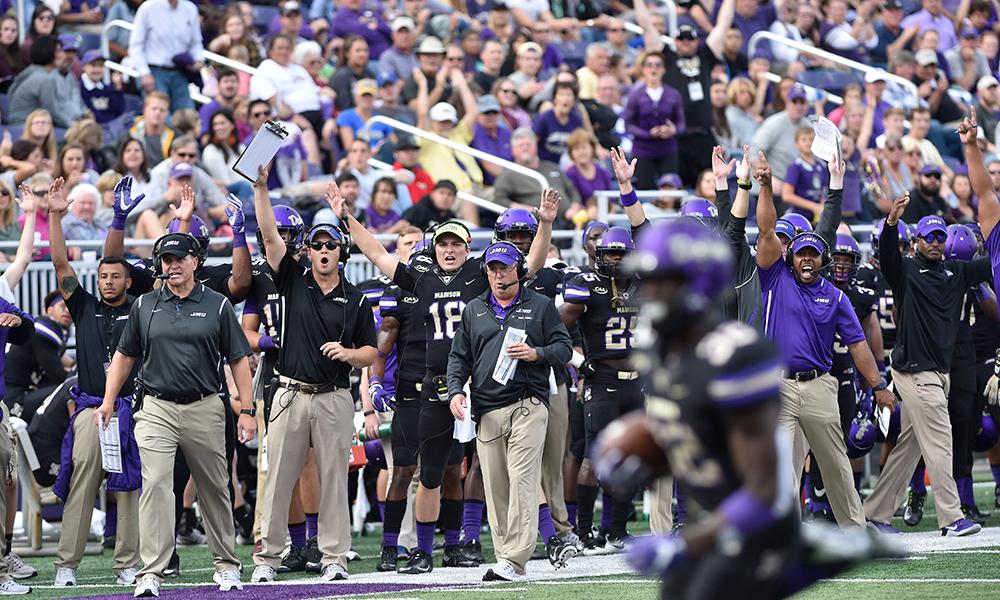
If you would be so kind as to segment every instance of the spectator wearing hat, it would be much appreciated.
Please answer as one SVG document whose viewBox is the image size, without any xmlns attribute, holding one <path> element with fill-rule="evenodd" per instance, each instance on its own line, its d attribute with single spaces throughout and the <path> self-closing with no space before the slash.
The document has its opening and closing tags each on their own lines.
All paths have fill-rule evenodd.
<svg viewBox="0 0 1000 600">
<path fill-rule="evenodd" d="M 788 101 L 785 105 L 785 109 L 765 119 L 753 136 L 751 147 L 765 153 L 772 171 L 775 189 L 782 189 L 788 167 L 799 153 L 796 147 L 794 136 L 789 134 L 808 124 L 806 117 L 808 106 L 804 90 L 796 84 L 789 91 L 787 95 Z"/>
<path fill-rule="evenodd" d="M 106 81 L 104 66 L 105 56 L 98 50 L 88 50 L 83 57 L 84 72 L 81 76 L 79 84 L 82 99 L 87 109 L 93 114 L 96 121 L 103 124 L 113 120 L 123 114 L 125 106 L 123 84 L 120 74 L 114 71 Z"/>
<path fill-rule="evenodd" d="M 392 31 L 380 12 L 365 9 L 363 0 L 343 0 L 331 21 L 331 36 L 345 38 L 350 35 L 360 35 L 368 44 L 372 59 L 378 60 L 381 55 L 392 43 Z"/>
<path fill-rule="evenodd" d="M 958 45 L 958 40 L 954 23 L 944 10 L 942 0 L 922 0 L 922 9 L 904 18 L 901 24 L 904 30 L 914 30 L 918 36 L 927 30 L 936 30 L 939 34 L 939 41 L 937 50 L 943 52 Z"/>
<path fill-rule="evenodd" d="M 428 106 L 433 106 L 441 101 L 448 101 L 452 95 L 453 89 L 449 81 L 450 69 L 444 68 L 444 58 L 446 50 L 440 39 L 433 36 L 427 36 L 421 42 L 416 52 L 419 67 L 408 74 L 402 89 L 402 101 L 416 111 L 418 91 L 417 73 L 422 74 L 427 83 Z"/>
<path fill-rule="evenodd" d="M 295 44 L 314 39 L 315 35 L 309 25 L 305 24 L 303 17 L 301 4 L 295 0 L 289 0 L 279 5 L 279 13 L 277 19 L 269 26 L 269 32 L 271 35 L 282 34 L 288 36 Z"/>
<path fill-rule="evenodd" d="M 905 30 L 901 25 L 904 15 L 902 0 L 887 0 L 881 5 L 880 18 L 874 25 L 875 34 L 878 40 L 875 46 L 869 50 L 868 55 L 874 64 L 885 65 L 889 62 L 889 57 L 909 42 L 910 36 L 902 37 Z"/>
<path fill-rule="evenodd" d="M 991 74 L 989 63 L 984 53 L 978 48 L 980 37 L 979 31 L 972 27 L 964 27 L 961 32 L 958 45 L 945 51 L 944 55 L 952 82 L 967 90 L 972 90 L 974 85 L 982 78 Z"/>
<path fill-rule="evenodd" d="M 630 93 L 625 103 L 624 117 L 627 131 L 633 141 L 632 155 L 639 160 L 636 169 L 636 186 L 640 189 L 652 189 L 657 178 L 666 172 L 679 172 L 678 138 L 685 130 L 685 113 L 681 94 L 675 89 L 663 83 L 664 65 L 663 57 L 660 53 L 648 51 L 639 60 L 641 80 Z"/>
<path fill-rule="evenodd" d="M 939 69 L 938 53 L 928 49 L 922 49 L 915 53 L 917 68 L 912 80 L 918 88 L 918 96 L 925 101 L 930 109 L 932 118 L 943 124 L 955 123 L 964 116 L 964 111 L 947 92 L 949 85 L 948 80 L 943 71 Z"/>
<path fill-rule="evenodd" d="M 420 146 L 412 135 L 402 134 L 395 145 L 393 169 L 397 171 L 406 170 L 413 174 L 413 179 L 407 186 L 412 201 L 415 205 L 425 198 L 431 191 L 434 186 L 434 180 L 426 170 L 419 164 L 419 154 Z"/>
<path fill-rule="evenodd" d="M 511 150 L 511 133 L 508 128 L 500 125 L 500 113 L 501 107 L 498 99 L 492 95 L 486 95 L 478 98 L 477 105 L 479 115 L 473 127 L 473 136 L 469 145 L 474 148 L 503 159 L 513 162 L 513 156 Z M 483 171 L 484 185 L 492 185 L 498 175 L 502 172 L 503 168 L 493 163 L 483 161 L 478 163 Z"/>
<path fill-rule="evenodd" d="M 551 98 L 552 87 L 555 81 L 555 77 L 551 77 L 545 80 L 540 77 L 543 66 L 543 51 L 540 45 L 531 41 L 522 43 L 517 47 L 514 65 L 514 71 L 509 77 L 510 81 L 516 86 L 518 96 L 523 104 L 527 104 L 528 110 L 537 111 L 539 106 L 546 100 Z"/>
<path fill-rule="evenodd" d="M 991 145 L 996 138 L 996 130 L 1000 113 L 1000 97 L 998 97 L 998 87 L 1000 83 L 994 75 L 987 75 L 980 78 L 976 85 L 976 101 L 974 105 L 978 124 L 983 130 Z"/>
<path fill-rule="evenodd" d="M 341 147 L 347 150 L 365 127 L 366 123 L 375 113 L 375 98 L 378 91 L 378 87 L 374 79 L 363 79 L 356 82 L 352 91 L 354 99 L 354 107 L 341 112 L 337 117 L 336 121 Z M 376 123 L 367 130 L 367 140 L 373 151 L 377 150 L 384 140 L 393 133 L 392 128 L 382 123 Z"/>
<path fill-rule="evenodd" d="M 378 59 L 378 70 L 379 74 L 392 73 L 397 79 L 402 80 L 410 76 L 414 68 L 419 66 L 415 50 L 416 40 L 416 24 L 410 16 L 401 15 L 393 19 L 391 23 L 392 39 L 392 45 L 381 54 Z"/>
<path fill-rule="evenodd" d="M 174 0 L 150 0 L 140 5 L 136 12 L 133 30 L 130 38 L 128 55 L 140 76 L 141 86 L 145 95 L 157 89 L 169 95 L 171 107 L 175 110 L 195 107 L 188 91 L 188 74 L 197 73 L 204 64 L 204 50 L 197 7 L 193 3 Z"/>
<path fill-rule="evenodd" d="M 417 121 L 415 112 L 408 106 L 401 104 L 400 99 L 400 90 L 401 86 L 395 72 L 379 73 L 376 79 L 378 87 L 378 106 L 375 111 L 375 115 L 383 115 L 415 126 Z"/>
<path fill-rule="evenodd" d="M 480 93 L 490 93 L 494 84 L 501 76 L 502 69 L 506 56 L 505 46 L 495 39 L 491 39 L 483 42 L 481 50 L 479 54 L 480 64 L 473 76 L 473 84 Z"/>
<path fill-rule="evenodd" d="M 370 55 L 368 42 L 362 37 L 357 35 L 350 35 L 344 40 L 341 54 L 338 59 L 338 68 L 330 80 L 330 86 L 336 93 L 335 107 L 339 112 L 351 107 L 353 96 L 352 91 L 355 82 L 362 79 L 374 79 L 377 75 L 368 68 Z"/>
<path fill-rule="evenodd" d="M 698 32 L 692 27 L 687 25 L 679 27 L 675 40 L 676 51 L 665 47 L 660 35 L 653 27 L 645 2 L 639 0 L 636 4 L 636 19 L 646 32 L 644 36 L 647 50 L 662 51 L 664 59 L 663 83 L 680 93 L 683 101 L 685 130 L 677 133 L 678 169 L 666 169 L 678 172 L 687 185 L 694 185 L 700 172 L 711 167 L 711 151 L 717 142 L 711 131 L 713 120 L 713 108 L 710 101 L 710 89 L 715 66 L 721 63 L 725 35 L 733 23 L 735 0 L 724 0 L 720 6 L 712 29 L 701 44 Z M 655 176 L 649 183 L 650 188 L 655 181 Z"/>
<path fill-rule="evenodd" d="M 457 217 L 454 209 L 457 197 L 457 187 L 449 180 L 439 180 L 434 186 L 430 193 L 403 213 L 401 220 L 422 230 L 426 230 L 430 227 L 439 223 L 444 223 Z"/>
<path fill-rule="evenodd" d="M 934 164 L 925 164 L 919 171 L 917 184 L 909 193 L 909 202 L 906 206 L 901 218 L 907 223 L 915 223 L 928 216 L 937 216 L 948 222 L 953 220 L 950 214 L 950 210 L 942 194 L 942 183 L 943 172 L 941 168 Z"/>
</svg>

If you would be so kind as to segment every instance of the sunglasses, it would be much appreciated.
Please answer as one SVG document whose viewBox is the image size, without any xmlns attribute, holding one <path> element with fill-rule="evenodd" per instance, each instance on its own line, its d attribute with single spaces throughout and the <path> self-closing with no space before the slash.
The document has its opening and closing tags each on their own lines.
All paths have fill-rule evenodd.
<svg viewBox="0 0 1000 600">
<path fill-rule="evenodd" d="M 945 243 L 947 239 L 947 234 L 942 232 L 934 232 L 920 237 L 927 243 L 930 244 L 936 242 Z"/>
<path fill-rule="evenodd" d="M 190 159 L 197 158 L 197 153 L 192 153 L 178 152 L 176 153 L 179 158 L 186 159 Z"/>
<path fill-rule="evenodd" d="M 605 31 L 608 33 L 620 33 L 625 31 L 624 28 L 610 28 Z"/>
<path fill-rule="evenodd" d="M 924 177 L 937 179 L 941 179 L 942 178 L 942 174 L 938 173 L 931 173 L 922 175 Z"/>
<path fill-rule="evenodd" d="M 309 246 L 312 250 L 319 251 L 325 248 L 330 251 L 336 250 L 340 246 L 338 242 L 328 241 L 326 242 L 310 242 Z"/>
<path fill-rule="evenodd" d="M 651 68 L 663 68 L 663 63 L 654 61 L 649 61 L 651 62 L 644 62 L 642 66 L 644 67 Z"/>
<path fill-rule="evenodd" d="M 447 59 L 445 60 L 452 61 L 460 61 L 464 60 L 464 57 L 460 56 L 450 56 L 445 58 Z"/>
<path fill-rule="evenodd" d="M 47 196 L 49 190 L 45 189 L 40 189 L 42 190 L 32 190 L 32 194 L 36 196 Z"/>
</svg>

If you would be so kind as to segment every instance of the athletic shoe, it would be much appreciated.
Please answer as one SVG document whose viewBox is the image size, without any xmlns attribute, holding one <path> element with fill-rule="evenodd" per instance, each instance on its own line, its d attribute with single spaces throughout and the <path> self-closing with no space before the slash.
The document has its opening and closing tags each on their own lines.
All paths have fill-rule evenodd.
<svg viewBox="0 0 1000 600">
<path fill-rule="evenodd" d="M 304 552 L 305 564 L 305 571 L 312 573 L 321 573 L 323 568 L 322 561 L 323 555 L 318 546 L 317 536 L 308 539 Z"/>
<path fill-rule="evenodd" d="M 245 504 L 240 507 L 233 509 L 233 513 L 235 528 L 237 535 L 237 543 L 244 545 L 252 545 L 254 542 L 253 533 L 254 515 L 248 504 Z"/>
<path fill-rule="evenodd" d="M 550 563 L 555 569 L 559 569 L 565 566 L 569 560 L 576 556 L 577 550 L 575 545 L 561 540 L 558 536 L 552 536 L 548 541 L 546 545 L 547 557 Z"/>
<path fill-rule="evenodd" d="M 868 528 L 870 528 L 878 532 L 885 534 L 900 534 L 901 532 L 899 529 L 887 523 L 880 522 L 869 520 L 867 524 Z"/>
<path fill-rule="evenodd" d="M 863 529 L 853 528 L 842 530 L 835 525 L 824 523 L 805 523 L 800 527 L 799 538 L 801 545 L 798 557 L 805 565 L 837 565 L 842 568 L 845 563 L 860 562 L 866 560 L 888 558 L 903 558 L 908 554 L 900 536 L 881 534 L 869 521 L 869 527 Z"/>
<path fill-rule="evenodd" d="M 185 508 L 182 512 L 176 536 L 176 544 L 184 546 L 191 546 L 200 545 L 206 543 L 206 537 L 197 527 L 197 517 L 193 508 Z"/>
<path fill-rule="evenodd" d="M 971 522 L 967 519 L 963 518 L 957 520 L 950 525 L 941 529 L 942 536 L 962 537 L 963 536 L 972 535 L 981 531 L 982 527 L 980 524 Z"/>
<path fill-rule="evenodd" d="M 38 571 L 33 567 L 25 562 L 14 552 L 9 552 L 4 558 L 7 565 L 9 575 L 15 579 L 26 579 L 34 577 L 38 575 Z"/>
<path fill-rule="evenodd" d="M 442 563 L 442 567 L 461 567 L 462 557 L 463 559 L 462 547 L 458 545 L 446 545 L 444 551 L 444 555 Z"/>
<path fill-rule="evenodd" d="M 918 525 L 922 519 L 923 515 L 923 507 L 927 496 L 926 492 L 918 493 L 910 489 L 904 512 L 903 519 L 905 524 L 912 527 Z"/>
<path fill-rule="evenodd" d="M 58 567 L 55 576 L 54 585 L 57 587 L 63 587 L 76 586 L 77 584 L 76 573 L 74 569 L 65 567 Z"/>
<path fill-rule="evenodd" d="M 240 574 L 238 570 L 235 569 L 225 570 L 226 571 L 216 572 L 213 576 L 213 581 L 219 585 L 219 591 L 225 592 L 232 591 L 243 591 L 243 586 L 240 579 Z"/>
<path fill-rule="evenodd" d="M 483 581 L 502 581 L 511 582 L 523 580 L 525 576 L 517 573 L 511 564 L 505 561 L 498 561 L 497 565 L 487 570 L 483 577 Z"/>
<path fill-rule="evenodd" d="M 334 563 L 325 566 L 321 575 L 321 579 L 328 582 L 345 580 L 349 577 L 347 572 L 341 565 Z"/>
<path fill-rule="evenodd" d="M 582 553 L 584 546 L 582 540 L 578 537 L 574 531 L 571 530 L 557 535 L 560 541 L 573 545 L 577 549 L 577 554 Z"/>
<path fill-rule="evenodd" d="M 481 544 L 479 540 L 471 540 L 462 547 L 462 556 L 460 566 L 466 568 L 479 567 L 484 561 Z"/>
<path fill-rule="evenodd" d="M 361 560 L 361 555 L 357 552 L 351 548 L 345 553 L 345 557 L 348 562 L 352 562 L 356 561 Z"/>
<path fill-rule="evenodd" d="M 995 491 L 994 493 L 995 497 L 994 502 L 995 508 L 1000 509 L 1000 486 L 996 487 L 995 486 Z"/>
<path fill-rule="evenodd" d="M 137 573 L 137 569 L 133 567 L 125 567 L 117 576 L 116 581 L 116 585 L 130 586 L 135 584 Z"/>
<path fill-rule="evenodd" d="M 419 549 L 413 552 L 409 560 L 405 566 L 398 570 L 399 573 L 406 574 L 422 574 L 431 572 L 433 568 L 432 556 L 426 552 Z"/>
<path fill-rule="evenodd" d="M 393 572 L 396 570 L 397 560 L 397 548 L 389 546 L 385 546 L 382 548 L 380 560 L 376 568 L 377 571 L 382 572 Z"/>
<path fill-rule="evenodd" d="M 32 588 L 19 583 L 10 578 L 0 582 L 0 595 L 20 595 L 29 594 L 32 590 Z"/>
<path fill-rule="evenodd" d="M 545 560 L 548 556 L 546 550 L 544 546 L 540 547 L 536 544 L 533 551 L 528 560 L 534 561 L 539 560 Z"/>
<path fill-rule="evenodd" d="M 300 546 L 291 546 L 287 555 L 283 558 L 281 564 L 277 569 L 277 573 L 301 572 L 305 571 L 306 567 L 305 553 L 306 549 Z"/>
<path fill-rule="evenodd" d="M 135 598 L 146 597 L 159 597 L 159 592 L 160 583 L 159 579 L 152 575 L 146 575 L 137 584 L 133 595 Z"/>
<path fill-rule="evenodd" d="M 596 536 L 592 535 L 584 537 L 583 541 L 585 548 L 583 552 L 584 556 L 592 556 L 605 555 L 613 552 L 607 548 L 607 539 L 605 533 L 601 533 Z"/>
<path fill-rule="evenodd" d="M 991 513 L 985 513 L 979 510 L 979 508 L 975 505 L 970 506 L 962 504 L 961 509 L 966 518 L 971 521 L 984 525 L 986 521 L 991 515 Z"/>
<path fill-rule="evenodd" d="M 176 578 L 180 576 L 180 560 L 175 548 L 167 565 L 163 572 L 163 578 Z"/>
<path fill-rule="evenodd" d="M 616 554 L 624 551 L 627 543 L 631 540 L 631 536 L 627 534 L 620 538 L 609 534 L 606 539 L 606 544 L 605 548 L 608 554 Z"/>
<path fill-rule="evenodd" d="M 251 583 L 263 583 L 275 581 L 277 574 L 274 568 L 268 565 L 257 565 L 254 569 L 251 578 Z"/>
</svg>

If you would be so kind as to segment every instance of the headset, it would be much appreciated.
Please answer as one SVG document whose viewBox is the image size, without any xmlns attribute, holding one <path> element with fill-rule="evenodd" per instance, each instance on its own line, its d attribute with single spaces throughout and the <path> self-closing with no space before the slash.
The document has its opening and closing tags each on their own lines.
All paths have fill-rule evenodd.
<svg viewBox="0 0 1000 600">
<path fill-rule="evenodd" d="M 484 252 L 482 257 L 481 268 L 483 276 L 488 278 L 487 260 L 491 252 L 496 253 L 513 254 L 516 258 L 517 283 L 521 283 L 527 276 L 528 269 L 525 258 L 519 250 L 511 242 L 496 242 L 488 247 Z M 499 284 L 502 289 L 513 287 L 514 283 L 508 284 Z"/>
<path fill-rule="evenodd" d="M 331 235 L 340 247 L 339 263 L 346 264 L 350 256 L 351 239 L 339 226 L 328 223 L 318 223 L 309 228 L 305 235 L 306 245 L 311 244 L 311 238 L 314 233 L 321 231 L 325 232 Z"/>
<path fill-rule="evenodd" d="M 448 225 L 455 225 L 462 228 L 465 233 L 464 237 L 459 236 L 467 246 L 471 247 L 472 238 L 471 233 L 465 224 L 457 220 L 452 219 L 447 221 L 430 226 L 423 231 L 425 247 L 422 251 L 433 260 L 434 264 L 440 268 L 437 262 L 436 253 L 434 250 L 434 238 L 437 234 L 438 230 Z"/>
<path fill-rule="evenodd" d="M 199 260 L 199 268 L 204 266 L 203 262 L 204 260 L 201 255 L 202 247 L 200 241 L 195 237 L 189 233 L 184 233 L 177 232 L 166 234 L 157 239 L 152 247 L 153 261 L 153 275 L 155 279 L 165 279 L 167 278 L 162 271 L 162 266 L 160 249 L 165 241 L 169 239 L 177 239 L 179 235 L 187 239 L 191 242 L 194 252 L 193 256 Z"/>
<path fill-rule="evenodd" d="M 790 241 L 788 246 L 788 250 L 785 255 L 785 259 L 786 263 L 789 268 L 794 268 L 793 258 L 794 254 L 792 249 L 797 239 L 810 237 L 819 241 L 823 249 L 820 255 L 821 260 L 820 271 L 827 269 L 832 263 L 832 257 L 828 243 L 820 236 L 810 231 L 800 233 L 794 236 Z"/>
</svg>

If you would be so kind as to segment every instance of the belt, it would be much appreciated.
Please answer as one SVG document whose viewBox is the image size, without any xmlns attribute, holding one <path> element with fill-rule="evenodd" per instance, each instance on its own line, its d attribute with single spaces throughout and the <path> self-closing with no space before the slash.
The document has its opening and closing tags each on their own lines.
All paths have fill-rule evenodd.
<svg viewBox="0 0 1000 600">
<path fill-rule="evenodd" d="M 147 392 L 148 395 L 159 400 L 170 402 L 181 405 L 191 404 L 199 401 L 209 396 L 197 394 L 172 396 L 162 395 L 151 392 Z"/>
<path fill-rule="evenodd" d="M 805 382 L 813 380 L 828 373 L 819 369 L 810 370 L 798 372 L 782 371 L 782 377 L 785 379 L 794 380 L 800 382 Z"/>
<path fill-rule="evenodd" d="M 301 382 L 288 378 L 280 377 L 277 387 L 287 389 L 293 392 L 300 392 L 308 394 L 320 394 L 334 391 L 338 389 L 335 384 L 309 384 Z"/>
</svg>

